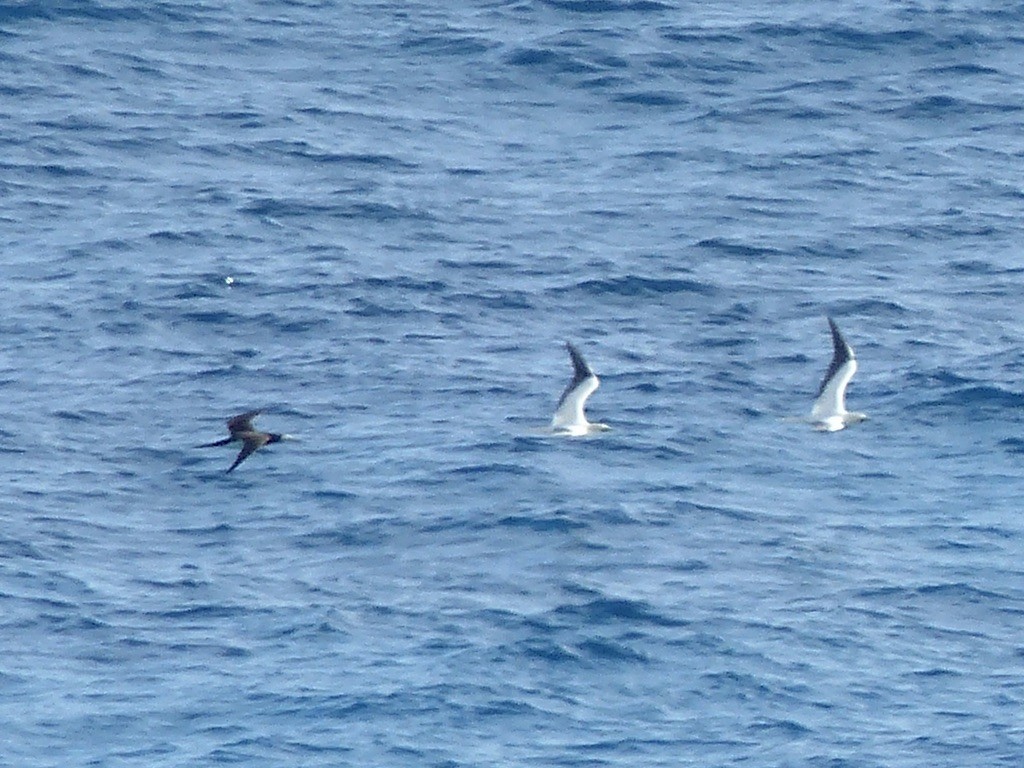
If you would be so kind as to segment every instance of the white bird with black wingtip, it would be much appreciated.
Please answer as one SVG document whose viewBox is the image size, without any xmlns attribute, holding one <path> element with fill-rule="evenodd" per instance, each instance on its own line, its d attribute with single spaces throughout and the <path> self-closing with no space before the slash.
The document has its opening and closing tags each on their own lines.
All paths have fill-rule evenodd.
<svg viewBox="0 0 1024 768">
<path fill-rule="evenodd" d="M 573 367 L 573 378 L 559 399 L 551 424 L 552 432 L 557 435 L 568 436 L 582 436 L 612 429 L 607 424 L 587 422 L 584 410 L 586 401 L 599 386 L 599 380 L 576 347 L 570 342 L 566 342 L 566 347 L 569 353 Z"/>
<path fill-rule="evenodd" d="M 846 342 L 832 318 L 827 317 L 831 332 L 834 350 L 832 359 L 820 387 L 810 415 L 810 421 L 815 429 L 830 432 L 844 429 L 848 425 L 858 423 L 868 418 L 864 413 L 847 411 L 845 403 L 846 388 L 857 370 L 857 364 L 852 347 Z"/>
</svg>

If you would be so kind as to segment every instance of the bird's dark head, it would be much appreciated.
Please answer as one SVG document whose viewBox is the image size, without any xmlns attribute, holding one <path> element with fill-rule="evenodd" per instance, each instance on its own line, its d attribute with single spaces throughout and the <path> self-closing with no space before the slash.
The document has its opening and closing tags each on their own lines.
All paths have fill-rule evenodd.
<svg viewBox="0 0 1024 768">
<path fill-rule="evenodd" d="M 269 438 L 267 442 L 269 444 L 280 442 L 286 438 L 286 435 L 282 434 L 274 433 L 268 433 Z"/>
</svg>

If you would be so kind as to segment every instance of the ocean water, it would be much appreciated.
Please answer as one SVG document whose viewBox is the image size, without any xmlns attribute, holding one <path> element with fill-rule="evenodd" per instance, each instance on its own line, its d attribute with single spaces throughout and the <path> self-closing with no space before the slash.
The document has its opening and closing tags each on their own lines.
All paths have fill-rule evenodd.
<svg viewBox="0 0 1024 768">
<path fill-rule="evenodd" d="M 1006 3 L 671 3 L 654 0 L 471 0 L 460 4 L 275 0 L 252 3 L 40 0 L 0 4 L 0 392 L 0 766 L 630 766 L 1015 767 L 1024 763 L 1024 410 L 1024 226 L 1024 8 Z M 806 414 L 831 352 L 825 315 L 834 315 L 861 361 L 848 401 L 871 420 L 831 435 L 792 420 Z M 614 430 L 577 441 L 539 437 L 571 372 L 563 341 L 574 340 L 603 380 L 588 413 Z M 301 438 L 261 450 L 228 476 L 235 450 L 193 447 L 222 437 L 228 415 L 260 407 L 262 428 Z"/>
</svg>

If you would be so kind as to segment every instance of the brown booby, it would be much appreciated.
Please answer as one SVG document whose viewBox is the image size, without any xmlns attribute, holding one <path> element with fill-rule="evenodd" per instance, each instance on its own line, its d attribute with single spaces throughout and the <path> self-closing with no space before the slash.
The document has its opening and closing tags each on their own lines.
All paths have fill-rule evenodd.
<svg viewBox="0 0 1024 768">
<path fill-rule="evenodd" d="M 230 473 L 240 464 L 253 453 L 266 445 L 282 441 L 289 436 L 283 434 L 260 432 L 254 429 L 253 422 L 262 411 L 252 410 L 227 419 L 227 428 L 229 432 L 229 437 L 218 441 L 201 445 L 196 447 L 218 447 L 228 445 L 234 442 L 242 442 L 242 447 L 233 464 L 225 472 Z"/>
</svg>

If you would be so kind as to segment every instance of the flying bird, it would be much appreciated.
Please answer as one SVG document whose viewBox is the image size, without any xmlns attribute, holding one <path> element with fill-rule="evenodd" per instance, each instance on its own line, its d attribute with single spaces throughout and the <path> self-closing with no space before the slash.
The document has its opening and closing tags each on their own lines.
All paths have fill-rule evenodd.
<svg viewBox="0 0 1024 768">
<path fill-rule="evenodd" d="M 586 401 L 599 386 L 599 380 L 576 347 L 571 342 L 566 342 L 566 347 L 569 353 L 573 368 L 573 378 L 559 399 L 551 425 L 555 434 L 570 436 L 581 436 L 611 429 L 607 424 L 587 422 L 584 410 Z"/>
<path fill-rule="evenodd" d="M 257 410 L 252 410 L 230 418 L 226 421 L 229 437 L 215 442 L 204 444 L 197 447 L 218 447 L 228 445 L 234 442 L 242 442 L 242 447 L 233 464 L 227 469 L 226 473 L 230 473 L 255 451 L 267 445 L 289 439 L 289 435 L 256 431 L 252 423 L 261 412 Z"/>
<path fill-rule="evenodd" d="M 857 362 L 853 350 L 843 337 L 832 318 L 828 316 L 834 350 L 832 359 L 821 384 L 811 412 L 810 420 L 815 429 L 822 431 L 838 431 L 851 424 L 858 423 L 868 418 L 865 413 L 846 411 L 845 400 L 846 389 L 857 369 Z"/>
</svg>

